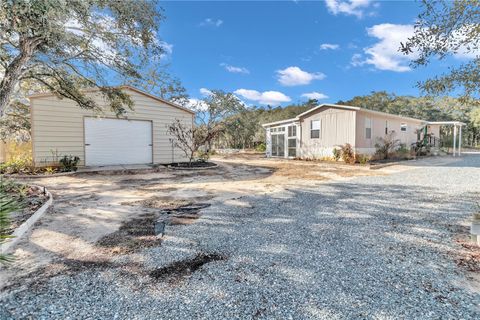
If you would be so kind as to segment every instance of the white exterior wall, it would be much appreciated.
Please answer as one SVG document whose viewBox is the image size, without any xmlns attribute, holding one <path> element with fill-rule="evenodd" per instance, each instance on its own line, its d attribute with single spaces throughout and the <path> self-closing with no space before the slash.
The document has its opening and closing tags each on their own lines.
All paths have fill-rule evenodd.
<svg viewBox="0 0 480 320">
<path fill-rule="evenodd" d="M 301 141 L 300 154 L 301 158 L 314 159 L 333 156 L 333 148 L 349 143 L 355 148 L 355 111 L 331 107 L 325 107 L 319 109 L 305 117 L 301 119 Z M 311 133 L 310 126 L 312 120 L 320 120 L 320 138 L 311 138 Z"/>
<path fill-rule="evenodd" d="M 357 111 L 356 124 L 356 152 L 362 154 L 374 154 L 376 150 L 375 145 L 378 139 L 386 136 L 385 129 L 387 126 L 389 132 L 395 131 L 395 139 L 399 140 L 409 148 L 411 144 L 417 142 L 417 135 L 416 130 L 423 127 L 423 121 L 400 117 L 395 115 L 377 114 L 367 112 L 363 111 Z M 371 139 L 366 139 L 366 126 L 365 128 L 366 118 L 371 119 Z M 402 124 L 407 124 L 406 131 L 401 131 Z"/>
<path fill-rule="evenodd" d="M 80 108 L 73 100 L 65 99 L 60 99 L 52 95 L 47 96 L 40 96 L 31 98 L 31 107 L 33 158 L 37 166 L 46 165 L 55 161 L 55 153 L 60 157 L 71 155 L 80 157 L 80 165 L 84 165 L 85 154 L 84 129 L 84 117 L 98 116 L 93 111 Z M 153 149 L 153 163 L 169 163 L 173 161 L 178 162 L 187 160 L 182 151 L 177 148 L 172 148 L 171 137 L 167 133 L 167 125 L 178 119 L 188 126 L 193 126 L 193 114 L 133 90 L 125 88 L 134 103 L 134 110 L 127 110 L 126 118 L 133 120 L 147 120 L 152 121 Z M 107 106 L 100 96 L 92 91 L 92 95 L 100 106 Z M 116 118 L 113 112 L 106 110 L 102 116 L 109 118 Z"/>
</svg>

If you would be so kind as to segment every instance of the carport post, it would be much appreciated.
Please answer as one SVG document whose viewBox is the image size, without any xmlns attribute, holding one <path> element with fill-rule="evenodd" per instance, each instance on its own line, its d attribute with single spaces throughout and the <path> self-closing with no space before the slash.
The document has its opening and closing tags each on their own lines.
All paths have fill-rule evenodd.
<svg viewBox="0 0 480 320">
<path fill-rule="evenodd" d="M 459 128 L 459 138 L 458 151 L 458 155 L 461 156 L 461 152 L 462 140 L 462 125 L 460 125 Z"/>
<path fill-rule="evenodd" d="M 453 143 L 453 156 L 457 155 L 456 154 L 456 140 L 457 132 L 457 128 L 456 124 L 454 124 L 454 128 Z"/>
</svg>

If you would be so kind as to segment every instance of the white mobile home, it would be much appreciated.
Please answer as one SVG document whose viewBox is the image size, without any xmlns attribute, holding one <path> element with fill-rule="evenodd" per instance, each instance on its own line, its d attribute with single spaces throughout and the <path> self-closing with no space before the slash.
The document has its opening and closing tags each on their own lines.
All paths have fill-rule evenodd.
<svg viewBox="0 0 480 320">
<path fill-rule="evenodd" d="M 322 104 L 303 113 L 294 118 L 265 124 L 263 126 L 266 130 L 266 153 L 268 157 L 303 158 L 316 158 L 329 157 L 333 155 L 333 149 L 348 143 L 353 147 L 356 153 L 365 154 L 373 154 L 375 150 L 375 145 L 377 138 L 385 136 L 393 130 L 396 134 L 396 138 L 408 146 L 417 141 L 417 130 L 427 126 L 428 133 L 435 137 L 439 137 L 439 131 L 440 125 L 417 119 L 375 111 L 357 107 L 332 104 Z"/>
</svg>

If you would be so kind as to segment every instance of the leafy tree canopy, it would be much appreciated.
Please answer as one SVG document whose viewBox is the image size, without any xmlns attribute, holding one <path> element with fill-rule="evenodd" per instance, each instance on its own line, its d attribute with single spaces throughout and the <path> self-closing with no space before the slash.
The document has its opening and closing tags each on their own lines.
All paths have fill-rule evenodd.
<svg viewBox="0 0 480 320">
<path fill-rule="evenodd" d="M 88 87 L 98 88 L 113 110 L 119 115 L 126 111 L 125 106 L 132 107 L 132 102 L 127 94 L 115 87 L 110 87 L 110 80 L 115 77 L 125 82 L 143 80 L 142 71 L 149 65 L 156 64 L 165 52 L 165 44 L 157 38 L 158 28 L 163 17 L 155 0 L 120 1 L 112 0 L 4 0 L 0 2 L 0 117 L 4 112 L 17 88 L 27 81 L 33 82 L 42 89 L 76 101 L 80 107 L 88 109 L 99 109 L 95 101 L 84 94 L 81 89 Z"/>
<path fill-rule="evenodd" d="M 419 15 L 414 28 L 414 35 L 405 43 L 401 43 L 400 51 L 415 57 L 412 63 L 414 67 L 426 65 L 435 57 L 442 59 L 452 55 L 460 55 L 470 59 L 457 67 L 452 67 L 445 73 L 434 77 L 418 84 L 419 88 L 429 95 L 443 95 L 460 92 L 459 96 L 460 102 L 479 105 L 480 81 L 480 0 L 422 0 L 423 12 Z"/>
</svg>

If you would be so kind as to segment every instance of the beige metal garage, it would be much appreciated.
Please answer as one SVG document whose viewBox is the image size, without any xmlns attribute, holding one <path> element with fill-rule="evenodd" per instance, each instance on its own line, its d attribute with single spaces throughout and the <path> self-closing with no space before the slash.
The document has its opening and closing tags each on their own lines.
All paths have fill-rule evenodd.
<svg viewBox="0 0 480 320">
<path fill-rule="evenodd" d="M 59 98 L 52 94 L 39 94 L 30 96 L 32 131 L 32 145 L 33 159 L 36 166 L 44 166 L 57 162 L 59 158 L 65 155 L 79 156 L 81 165 L 93 166 L 126 164 L 139 164 L 179 162 L 187 160 L 182 151 L 174 147 L 171 138 L 167 133 L 167 126 L 178 119 L 188 126 L 193 125 L 194 117 L 194 112 L 185 108 L 129 86 L 124 86 L 121 88 L 127 91 L 134 103 L 134 110 L 129 110 L 125 117 L 118 118 L 111 112 L 107 110 L 100 116 L 92 111 L 80 108 L 73 100 Z M 88 92 L 96 99 L 99 105 L 105 105 L 97 90 L 92 90 Z"/>
</svg>

